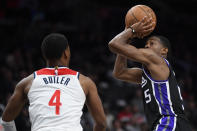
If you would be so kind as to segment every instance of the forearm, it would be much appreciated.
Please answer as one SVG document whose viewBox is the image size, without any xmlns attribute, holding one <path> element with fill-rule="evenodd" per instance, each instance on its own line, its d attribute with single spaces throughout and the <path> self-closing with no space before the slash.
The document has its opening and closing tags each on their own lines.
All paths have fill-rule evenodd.
<svg viewBox="0 0 197 131">
<path fill-rule="evenodd" d="M 117 52 L 117 48 L 121 48 L 119 46 L 127 44 L 129 44 L 130 39 L 133 39 L 134 37 L 134 33 L 131 32 L 133 31 L 129 28 L 127 29 L 126 29 L 119 34 L 114 37 L 109 43 L 108 45 L 111 51 L 115 53 L 120 53 L 118 52 Z"/>
<path fill-rule="evenodd" d="M 22 99 L 19 103 L 18 99 L 14 98 L 14 96 L 12 96 L 9 101 L 6 107 L 4 113 L 3 111 L 2 119 L 7 122 L 14 120 L 21 111 L 22 110 L 25 103 L 25 99 L 24 102 Z"/>
<path fill-rule="evenodd" d="M 127 43 L 128 45 L 128 40 L 134 38 L 135 36 L 135 34 L 133 33 L 131 28 L 128 28 L 126 29 L 117 35 L 112 39 L 110 43 L 113 42 Z"/>
<path fill-rule="evenodd" d="M 123 57 L 125 56 L 117 55 L 115 62 L 113 73 L 113 74 L 115 77 L 120 75 L 127 67 L 127 58 Z"/>
<path fill-rule="evenodd" d="M 114 53 L 122 55 L 131 60 L 134 60 L 135 61 L 138 54 L 138 49 L 136 47 L 129 43 L 130 39 L 134 38 L 135 37 L 130 28 L 128 29 L 127 29 L 122 32 L 116 36 L 110 41 L 108 45 L 109 45 L 109 49 Z"/>
</svg>

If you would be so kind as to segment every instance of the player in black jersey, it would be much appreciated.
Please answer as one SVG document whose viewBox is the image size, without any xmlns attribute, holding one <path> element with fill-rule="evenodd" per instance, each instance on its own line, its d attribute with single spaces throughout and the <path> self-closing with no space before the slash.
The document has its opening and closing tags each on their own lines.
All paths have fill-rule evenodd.
<svg viewBox="0 0 197 131">
<path fill-rule="evenodd" d="M 137 83 L 141 85 L 143 93 L 144 109 L 149 125 L 151 130 L 156 131 L 191 131 L 189 124 L 185 117 L 184 112 L 184 108 L 179 86 L 178 85 L 173 71 L 170 64 L 166 59 L 170 50 L 170 44 L 167 38 L 160 36 L 153 36 L 149 38 L 146 43 L 145 48 L 138 49 L 132 45 L 129 44 L 130 39 L 136 38 L 143 38 L 152 28 L 151 18 L 145 18 L 143 20 L 131 26 L 131 28 L 126 29 L 115 37 L 109 42 L 109 47 L 111 51 L 117 54 L 116 60 L 113 73 L 115 77 L 119 79 L 124 81 Z M 138 68 L 127 68 L 127 59 L 142 63 L 142 69 Z"/>
</svg>

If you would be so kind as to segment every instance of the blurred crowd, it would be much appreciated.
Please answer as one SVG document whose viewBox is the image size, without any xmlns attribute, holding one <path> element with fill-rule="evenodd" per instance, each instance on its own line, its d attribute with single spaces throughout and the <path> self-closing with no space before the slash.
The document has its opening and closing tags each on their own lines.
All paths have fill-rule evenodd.
<svg viewBox="0 0 197 131">
<path fill-rule="evenodd" d="M 45 67 L 45 63 L 42 57 L 40 47 L 43 37 L 52 32 L 58 32 L 67 36 L 71 50 L 71 57 L 70 68 L 76 70 L 93 79 L 98 87 L 98 91 L 103 103 L 107 119 L 107 126 L 109 131 L 148 131 L 148 127 L 146 118 L 143 112 L 142 93 L 139 85 L 124 82 L 114 79 L 112 75 L 113 66 L 115 59 L 115 55 L 110 52 L 107 44 L 113 37 L 124 29 L 124 17 L 128 9 L 135 4 L 146 4 L 153 8 L 157 16 L 157 27 L 153 33 L 163 35 L 169 38 L 172 44 L 173 50 L 173 64 L 177 79 L 180 86 L 185 106 L 185 111 L 194 131 L 197 131 L 197 97 L 195 96 L 197 84 L 196 82 L 197 72 L 195 65 L 197 65 L 197 55 L 195 51 L 194 44 L 196 45 L 195 30 L 197 19 L 193 13 L 188 11 L 182 10 L 181 5 L 177 5 L 177 9 L 170 6 L 169 1 L 159 3 L 154 0 L 151 2 L 144 1 L 144 3 L 128 3 L 119 4 L 111 2 L 106 4 L 104 1 L 88 0 L 81 1 L 79 0 L 41 0 L 0 0 L 0 84 L 0 117 L 10 96 L 11 96 L 18 81 L 39 69 Z M 15 121 L 18 131 L 30 131 L 31 125 L 28 114 L 28 103 Z M 92 131 L 93 125 L 93 120 L 85 105 L 83 110 L 82 123 L 84 131 Z M 136 40 L 137 46 L 142 47 L 145 40 Z M 128 66 L 139 65 L 129 61 Z M 0 124 L 0 131 L 3 129 Z"/>
</svg>

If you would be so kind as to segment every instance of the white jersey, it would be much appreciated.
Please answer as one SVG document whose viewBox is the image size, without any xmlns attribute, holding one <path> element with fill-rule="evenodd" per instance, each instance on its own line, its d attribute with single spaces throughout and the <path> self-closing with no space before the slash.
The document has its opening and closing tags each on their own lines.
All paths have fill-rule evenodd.
<svg viewBox="0 0 197 131">
<path fill-rule="evenodd" d="M 28 93 L 28 98 L 30 104 L 29 109 L 30 120 L 32 125 L 32 131 L 83 131 L 80 122 L 82 113 L 82 109 L 84 105 L 86 97 L 84 92 L 80 84 L 79 79 L 79 73 L 68 68 L 64 67 L 61 67 L 57 69 L 51 68 L 45 68 L 34 72 L 34 79 L 31 87 Z"/>
</svg>

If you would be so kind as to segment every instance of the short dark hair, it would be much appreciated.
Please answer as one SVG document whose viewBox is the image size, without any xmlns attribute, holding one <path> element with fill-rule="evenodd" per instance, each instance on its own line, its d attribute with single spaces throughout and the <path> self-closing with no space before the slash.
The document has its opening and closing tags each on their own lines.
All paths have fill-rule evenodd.
<svg viewBox="0 0 197 131">
<path fill-rule="evenodd" d="M 68 41 L 66 37 L 62 34 L 56 33 L 52 33 L 48 35 L 43 39 L 43 41 L 41 47 L 42 53 L 45 59 L 57 59 L 61 58 L 63 52 L 67 49 L 68 45 Z"/>
</svg>

